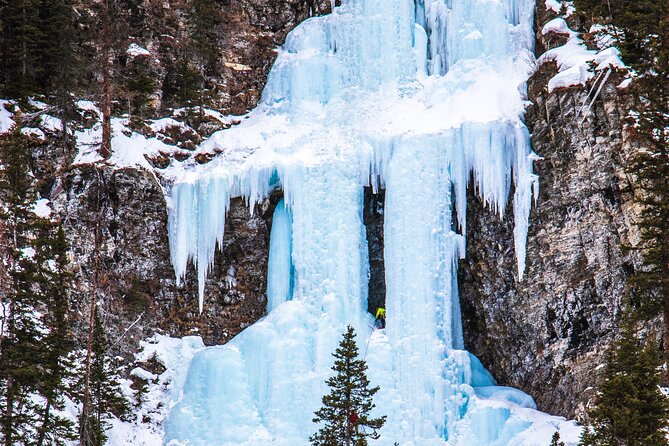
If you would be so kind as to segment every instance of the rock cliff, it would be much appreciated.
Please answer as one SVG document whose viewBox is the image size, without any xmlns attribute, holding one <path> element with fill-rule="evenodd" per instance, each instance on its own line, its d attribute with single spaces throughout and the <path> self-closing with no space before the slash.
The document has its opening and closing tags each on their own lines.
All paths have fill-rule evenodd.
<svg viewBox="0 0 669 446">
<path fill-rule="evenodd" d="M 473 196 L 469 198 L 466 259 L 460 263 L 460 290 L 466 346 L 492 371 L 499 383 L 520 388 L 534 397 L 541 410 L 570 417 L 581 417 L 594 394 L 608 345 L 617 332 L 621 300 L 624 296 L 627 278 L 638 264 L 638 258 L 621 248 L 632 244 L 637 235 L 633 223 L 635 214 L 629 180 L 625 173 L 626 159 L 634 149 L 626 140 L 621 119 L 626 115 L 624 91 L 617 88 L 622 78 L 613 74 L 590 109 L 584 108 L 591 84 L 547 91 L 548 80 L 558 72 L 555 63 L 546 63 L 538 67 L 528 83 L 529 106 L 526 117 L 534 151 L 543 158 L 534 164 L 540 179 L 540 195 L 531 212 L 527 251 L 527 270 L 522 281 L 518 280 L 513 253 L 513 217 L 509 211 L 503 221 L 484 209 L 480 201 Z M 543 36 L 537 31 L 537 56 L 560 40 L 553 35 Z M 538 2 L 536 12 L 538 30 L 553 16 Z"/>
</svg>

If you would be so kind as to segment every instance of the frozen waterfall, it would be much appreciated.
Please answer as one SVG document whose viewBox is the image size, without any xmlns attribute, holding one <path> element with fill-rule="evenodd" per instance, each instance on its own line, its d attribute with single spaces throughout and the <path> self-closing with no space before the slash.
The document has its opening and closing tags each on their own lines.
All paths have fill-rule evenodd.
<svg viewBox="0 0 669 446">
<path fill-rule="evenodd" d="M 209 165 L 184 167 L 171 191 L 169 222 L 171 255 L 178 280 L 182 278 L 191 260 L 198 270 L 201 308 L 205 301 L 205 277 L 224 236 L 225 214 L 232 196 L 245 196 L 251 208 L 280 186 L 285 194 L 273 218 L 268 277 L 268 315 L 225 345 L 206 349 L 193 358 L 180 396 L 165 425 L 167 445 L 303 446 L 316 428 L 311 422 L 329 375 L 333 352 L 347 324 L 355 326 L 359 345 L 370 344 L 367 357 L 371 382 L 382 387 L 376 398 L 378 414 L 389 415 L 378 445 L 544 445 L 555 430 L 572 424 L 536 411 L 530 397 L 516 390 L 496 386 L 490 374 L 464 349 L 457 289 L 457 261 L 465 253 L 466 189 L 470 184 L 493 212 L 503 216 L 512 190 L 518 275 L 523 275 L 529 209 L 538 191 L 528 133 L 522 121 L 525 83 L 533 59 L 531 54 L 533 2 L 529 0 L 345 0 L 331 15 L 309 19 L 290 33 L 272 70 L 260 105 L 236 126 L 213 135 L 199 150 L 221 152 Z M 363 216 L 363 186 L 386 189 L 385 244 L 387 329 L 371 332 L 372 317 L 367 313 L 368 251 Z"/>
</svg>

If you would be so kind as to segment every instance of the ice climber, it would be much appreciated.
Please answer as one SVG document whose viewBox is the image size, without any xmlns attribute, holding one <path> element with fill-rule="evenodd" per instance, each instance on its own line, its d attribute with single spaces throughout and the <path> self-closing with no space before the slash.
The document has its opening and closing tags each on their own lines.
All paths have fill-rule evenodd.
<svg viewBox="0 0 669 446">
<path fill-rule="evenodd" d="M 384 329 L 385 327 L 385 318 L 386 312 L 385 308 L 381 307 L 379 307 L 376 312 L 375 318 L 376 317 L 374 326 L 380 329 Z"/>
</svg>

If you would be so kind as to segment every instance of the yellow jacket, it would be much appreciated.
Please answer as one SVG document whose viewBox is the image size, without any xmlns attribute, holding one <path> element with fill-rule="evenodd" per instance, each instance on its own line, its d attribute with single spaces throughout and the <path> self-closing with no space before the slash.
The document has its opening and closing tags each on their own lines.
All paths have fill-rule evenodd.
<svg viewBox="0 0 669 446">
<path fill-rule="evenodd" d="M 381 307 L 382 308 L 378 308 L 376 314 L 376 319 L 382 318 L 386 318 L 385 317 L 386 310 L 385 309 Z"/>
</svg>

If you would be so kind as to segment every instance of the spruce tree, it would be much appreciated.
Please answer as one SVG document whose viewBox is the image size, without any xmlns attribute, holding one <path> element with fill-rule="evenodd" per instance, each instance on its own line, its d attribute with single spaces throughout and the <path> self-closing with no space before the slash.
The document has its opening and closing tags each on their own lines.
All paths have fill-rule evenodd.
<svg viewBox="0 0 669 446">
<path fill-rule="evenodd" d="M 589 413 L 592 426 L 585 431 L 581 439 L 580 446 L 606 446 L 613 445 L 636 446 L 667 446 L 666 431 L 669 426 L 669 406 L 667 398 L 659 392 L 660 377 L 660 356 L 657 345 L 652 336 L 648 336 L 644 344 L 636 337 L 633 323 L 630 318 L 626 318 L 623 323 L 620 339 L 614 345 L 607 362 L 604 383 L 600 386 L 597 404 Z"/>
<path fill-rule="evenodd" d="M 560 440 L 560 436 L 559 432 L 556 431 L 552 436 L 550 446 L 565 446 L 565 443 L 561 441 Z"/>
<path fill-rule="evenodd" d="M 335 360 L 332 370 L 336 373 L 325 382 L 331 389 L 329 394 L 323 396 L 322 400 L 323 406 L 315 414 L 314 423 L 325 423 L 309 440 L 313 446 L 367 446 L 367 438 L 376 439 L 380 438 L 378 431 L 385 423 L 387 417 L 373 418 L 369 414 L 374 407 L 373 396 L 378 392 L 379 387 L 370 388 L 370 384 L 366 375 L 367 365 L 365 361 L 358 358 L 358 349 L 355 339 L 355 330 L 349 325 L 339 346 L 333 354 Z"/>
<path fill-rule="evenodd" d="M 81 413 L 79 422 L 80 446 L 104 446 L 107 438 L 106 431 L 109 426 L 108 421 L 112 416 L 121 417 L 125 416 L 129 409 L 128 403 L 122 394 L 117 376 L 111 369 L 107 352 L 109 346 L 103 324 L 96 306 L 94 314 L 93 339 L 91 353 L 91 361 L 87 379 L 87 385 L 84 391 L 85 405 L 89 408 Z"/>
<path fill-rule="evenodd" d="M 3 263 L 6 268 L 7 281 L 2 285 L 2 318 L 0 342 L 0 429 L 6 446 L 28 441 L 37 420 L 37 406 L 31 396 L 39 387 L 42 374 L 40 368 L 43 354 L 41 342 L 43 327 L 39 318 L 35 314 L 35 310 L 41 308 L 41 297 L 38 287 L 39 266 L 35 259 L 35 251 L 32 237 L 35 214 L 31 212 L 31 205 L 34 201 L 34 192 L 30 178 L 29 159 L 29 140 L 21 132 L 21 117 L 19 112 L 15 118 L 17 123 L 9 134 L 0 136 L 0 203 L 0 219 L 4 223 L 6 247 Z"/>
<path fill-rule="evenodd" d="M 48 332 L 43 341 L 44 358 L 43 365 L 44 370 L 40 392 L 44 400 L 44 404 L 39 411 L 38 435 L 36 445 L 64 445 L 75 438 L 74 422 L 54 413 L 64 408 L 64 396 L 67 392 L 67 380 L 72 376 L 73 364 L 69 357 L 74 348 L 70 328 L 68 295 L 72 285 L 72 275 L 69 271 L 69 263 L 67 257 L 68 246 L 62 226 L 49 223 L 43 225 L 43 232 L 38 240 L 42 252 L 44 267 L 42 277 L 48 311 L 45 322 Z"/>
</svg>

